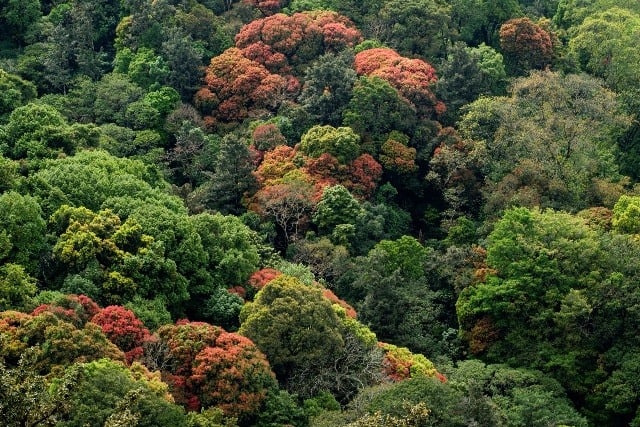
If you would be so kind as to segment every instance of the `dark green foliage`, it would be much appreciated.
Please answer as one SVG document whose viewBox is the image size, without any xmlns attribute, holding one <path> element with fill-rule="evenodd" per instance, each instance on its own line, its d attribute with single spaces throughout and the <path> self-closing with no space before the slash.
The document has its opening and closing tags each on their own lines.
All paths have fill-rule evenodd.
<svg viewBox="0 0 640 427">
<path fill-rule="evenodd" d="M 25 80 L 14 74 L 8 73 L 0 68 L 0 119 L 4 119 L 11 111 L 18 107 L 26 104 L 36 97 L 36 87 L 30 82 Z"/>
<path fill-rule="evenodd" d="M 239 214 L 243 211 L 242 203 L 243 197 L 248 193 L 255 190 L 256 184 L 255 178 L 251 173 L 254 169 L 250 152 L 246 141 L 230 133 L 222 139 L 212 165 L 213 169 L 208 181 L 198 190 L 198 199 L 205 207 L 219 211 L 225 214 Z"/>
<path fill-rule="evenodd" d="M 385 135 L 393 130 L 411 134 L 417 120 L 416 113 L 406 99 L 402 98 L 394 88 L 387 82 L 377 77 L 368 77 L 362 76 L 355 84 L 352 97 L 343 114 L 343 123 L 353 128 L 359 135 L 380 142 Z"/>
<path fill-rule="evenodd" d="M 305 74 L 304 81 L 305 83 L 299 101 L 314 117 L 317 122 L 334 126 L 340 125 L 342 121 L 342 113 L 351 97 L 351 91 L 357 77 L 352 67 L 353 58 L 348 51 L 340 55 L 326 54 L 321 57 L 308 68 Z"/>
<path fill-rule="evenodd" d="M 0 244 L 0 261 L 20 264 L 30 273 L 35 276 L 38 272 L 39 261 L 46 248 L 45 234 L 46 226 L 40 206 L 32 196 L 23 196 L 16 192 L 11 191 L 0 194 L 0 236 L 4 236 L 0 240 L 5 240 L 5 244 Z"/>
<path fill-rule="evenodd" d="M 269 391 L 264 407 L 257 419 L 255 427 L 278 427 L 284 425 L 291 425 L 297 427 L 304 427 L 308 426 L 308 422 L 306 413 L 304 409 L 300 407 L 296 401 L 296 396 L 289 394 L 287 391 L 281 390 L 277 392 Z"/>
</svg>

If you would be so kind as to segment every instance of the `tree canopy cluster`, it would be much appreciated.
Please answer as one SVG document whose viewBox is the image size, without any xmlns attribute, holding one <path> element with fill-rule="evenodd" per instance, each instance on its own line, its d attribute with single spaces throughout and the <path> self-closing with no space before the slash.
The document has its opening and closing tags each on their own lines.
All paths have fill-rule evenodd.
<svg viewBox="0 0 640 427">
<path fill-rule="evenodd" d="M 7 426 L 107 427 L 128 426 L 224 427 L 509 426 L 640 426 L 640 271 L 640 5 L 625 0 L 0 0 L 0 422 Z"/>
</svg>

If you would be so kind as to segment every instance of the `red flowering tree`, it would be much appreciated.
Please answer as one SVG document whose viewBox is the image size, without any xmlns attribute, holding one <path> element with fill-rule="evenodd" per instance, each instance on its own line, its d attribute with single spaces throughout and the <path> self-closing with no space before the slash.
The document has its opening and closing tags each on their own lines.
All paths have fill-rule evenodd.
<svg viewBox="0 0 640 427">
<path fill-rule="evenodd" d="M 501 27 L 499 32 L 500 40 L 500 46 L 505 56 L 506 63 L 512 73 L 517 74 L 524 74 L 531 69 L 542 69 L 549 65 L 553 58 L 553 43 L 551 35 L 541 27 L 525 17 L 512 19 L 504 23 Z"/>
<path fill-rule="evenodd" d="M 223 332 L 216 338 L 215 347 L 206 347 L 196 355 L 193 365 L 193 374 L 189 380 L 197 387 L 202 407 L 216 406 L 222 409 L 226 415 L 241 417 L 256 413 L 262 404 L 266 397 L 268 389 L 276 386 L 275 377 L 271 370 L 267 359 L 249 339 L 234 333 Z"/>
<path fill-rule="evenodd" d="M 43 304 L 35 308 L 31 314 L 36 316 L 44 312 L 49 312 L 64 320 L 73 324 L 78 327 L 82 327 L 98 313 L 102 310 L 92 299 L 84 295 L 79 295 L 69 294 L 61 297 L 48 304 Z"/>
<path fill-rule="evenodd" d="M 382 166 L 369 154 L 365 153 L 356 158 L 349 166 L 348 171 L 348 178 L 344 185 L 354 196 L 360 199 L 368 199 L 376 189 L 382 175 Z"/>
<path fill-rule="evenodd" d="M 261 290 L 267 283 L 279 276 L 281 272 L 272 268 L 265 268 L 260 270 L 259 270 L 252 274 L 248 281 L 250 287 L 257 291 Z"/>
<path fill-rule="evenodd" d="M 285 56 L 288 65 L 295 68 L 310 61 L 327 52 L 336 52 L 354 46 L 362 41 L 362 36 L 349 19 L 332 11 L 309 11 L 311 12 L 296 13 L 290 16 L 279 13 L 262 19 L 256 20 L 244 26 L 236 36 L 235 41 L 236 47 L 240 49 L 248 56 L 264 65 L 273 72 L 280 72 L 284 69 L 281 60 Z M 263 56 L 258 56 L 257 52 L 262 52 Z"/>
<path fill-rule="evenodd" d="M 195 98 L 196 105 L 207 115 L 223 121 L 236 121 L 247 117 L 254 110 L 275 110 L 285 95 L 287 88 L 287 79 L 277 74 L 273 74 L 263 65 L 244 56 L 240 50 L 235 48 L 230 48 L 218 56 L 213 58 L 206 72 L 204 80 L 206 85 L 197 92 Z"/>
<path fill-rule="evenodd" d="M 275 385 L 275 378 L 265 357 L 250 340 L 234 333 L 229 333 L 218 327 L 201 322 L 180 321 L 173 325 L 165 325 L 158 330 L 159 341 L 166 346 L 166 356 L 170 361 L 165 365 L 171 368 L 163 370 L 163 377 L 169 382 L 177 402 L 182 404 L 189 410 L 197 411 L 203 407 L 218 406 L 227 414 L 242 418 L 254 414 L 266 398 L 267 390 Z"/>
<path fill-rule="evenodd" d="M 103 332 L 111 342 L 115 344 L 119 349 L 123 351 L 129 364 L 143 355 L 143 343 L 148 340 L 151 334 L 142 321 L 137 318 L 133 312 L 121 306 L 108 306 L 95 315 L 90 321 L 100 326 Z"/>
<path fill-rule="evenodd" d="M 355 56 L 354 65 L 356 72 L 360 75 L 378 77 L 388 82 L 405 98 L 410 101 L 420 114 L 424 117 L 429 117 L 435 114 L 442 114 L 445 110 L 444 104 L 438 100 L 432 90 L 432 86 L 436 83 L 437 79 L 434 68 L 426 62 L 419 59 L 412 59 L 401 56 L 394 50 L 387 48 L 375 48 L 362 51 Z"/>
</svg>

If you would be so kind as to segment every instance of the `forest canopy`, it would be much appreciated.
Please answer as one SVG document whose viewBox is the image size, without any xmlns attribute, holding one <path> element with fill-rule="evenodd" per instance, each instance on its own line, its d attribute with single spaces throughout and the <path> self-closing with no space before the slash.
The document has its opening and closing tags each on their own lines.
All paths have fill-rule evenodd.
<svg viewBox="0 0 640 427">
<path fill-rule="evenodd" d="M 0 0 L 0 420 L 7 426 L 349 427 L 368 426 L 640 426 L 639 339 L 640 181 L 640 5 L 626 0 L 106 0 Z"/>
</svg>

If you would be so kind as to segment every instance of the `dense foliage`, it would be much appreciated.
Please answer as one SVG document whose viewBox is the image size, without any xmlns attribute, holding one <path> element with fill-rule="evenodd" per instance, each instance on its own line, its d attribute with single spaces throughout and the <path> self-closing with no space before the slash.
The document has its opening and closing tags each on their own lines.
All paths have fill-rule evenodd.
<svg viewBox="0 0 640 427">
<path fill-rule="evenodd" d="M 640 5 L 628 0 L 0 0 L 0 424 L 10 426 L 334 427 L 339 426 L 640 426 L 640 294 L 638 290 L 640 255 Z"/>
</svg>

